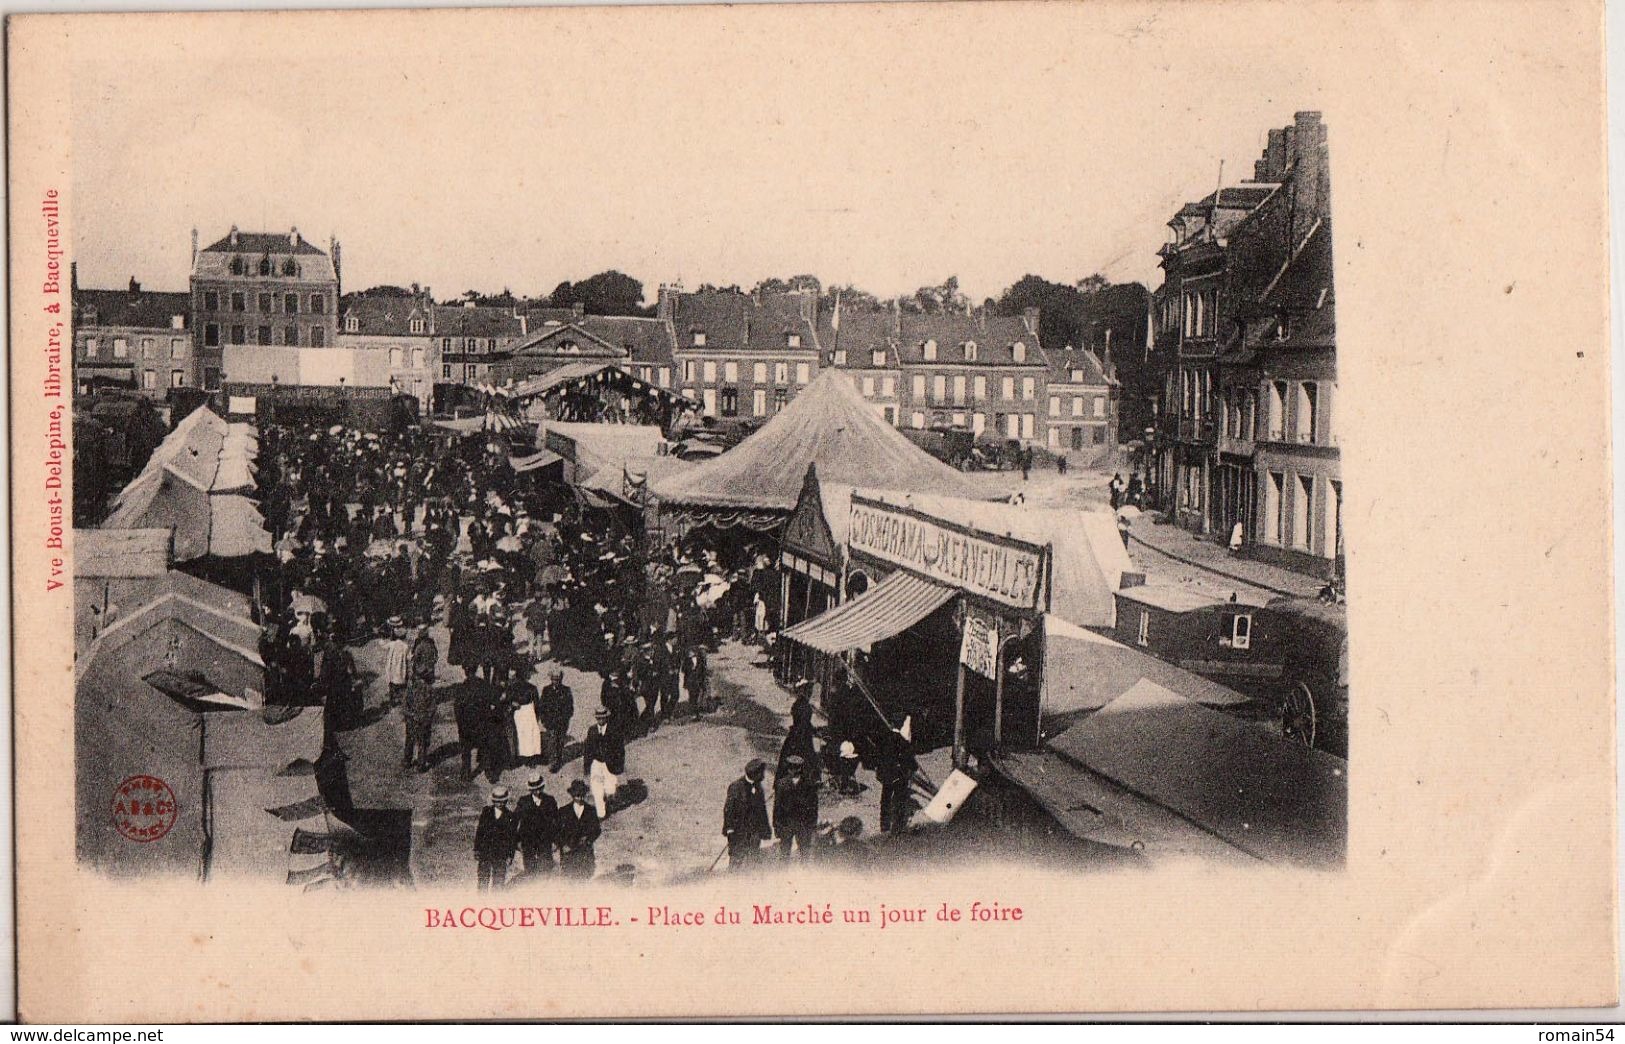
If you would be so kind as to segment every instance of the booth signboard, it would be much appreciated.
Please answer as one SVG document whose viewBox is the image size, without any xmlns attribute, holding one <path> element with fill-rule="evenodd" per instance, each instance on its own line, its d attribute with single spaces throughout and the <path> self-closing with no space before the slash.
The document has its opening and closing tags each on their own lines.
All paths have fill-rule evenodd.
<svg viewBox="0 0 1625 1044">
<path fill-rule="evenodd" d="M 996 676 L 996 665 L 998 642 L 998 624 L 996 619 L 981 613 L 972 607 L 966 606 L 960 660 L 965 667 L 993 680 Z"/>
<path fill-rule="evenodd" d="M 1041 547 L 1011 538 L 981 533 L 926 517 L 914 511 L 853 496 L 847 540 L 851 550 L 906 568 L 920 575 L 1015 608 L 1030 610 L 1039 608 L 1044 553 Z"/>
</svg>

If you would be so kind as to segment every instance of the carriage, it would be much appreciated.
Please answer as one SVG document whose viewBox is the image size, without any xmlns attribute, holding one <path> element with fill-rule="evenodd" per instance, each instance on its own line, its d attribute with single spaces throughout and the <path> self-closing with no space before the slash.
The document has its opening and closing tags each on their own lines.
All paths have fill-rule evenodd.
<svg viewBox="0 0 1625 1044">
<path fill-rule="evenodd" d="M 1347 758 L 1348 748 L 1348 657 L 1346 605 L 1313 598 L 1283 597 L 1272 600 L 1267 607 L 1275 615 L 1286 653 L 1279 686 L 1284 734 L 1300 743 Z"/>
</svg>

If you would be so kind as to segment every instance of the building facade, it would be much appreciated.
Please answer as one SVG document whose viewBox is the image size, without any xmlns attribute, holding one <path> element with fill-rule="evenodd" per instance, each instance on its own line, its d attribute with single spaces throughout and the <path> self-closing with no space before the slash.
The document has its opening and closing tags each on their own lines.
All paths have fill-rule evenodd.
<svg viewBox="0 0 1625 1044">
<path fill-rule="evenodd" d="M 1336 395 L 1335 311 L 1327 134 L 1318 112 L 1301 112 L 1290 126 L 1272 129 L 1251 181 L 1188 205 L 1170 222 L 1170 241 L 1162 250 L 1164 282 L 1154 295 L 1155 357 L 1163 363 L 1164 386 L 1157 410 L 1154 471 L 1160 506 L 1185 527 L 1232 543 L 1237 535 L 1249 554 L 1319 573 L 1341 558 L 1343 490 L 1332 408 Z"/>
<path fill-rule="evenodd" d="M 810 293 L 748 295 L 737 291 L 684 292 L 681 287 L 663 285 L 658 292 L 657 318 L 671 325 L 678 391 L 701 404 L 703 415 L 723 422 L 746 423 L 764 421 L 778 412 L 818 375 L 821 355 L 816 327 L 818 297 Z"/>
<path fill-rule="evenodd" d="M 74 341 L 72 355 L 74 393 L 87 394 L 99 385 L 138 389 L 147 398 L 167 399 L 171 389 L 197 385 L 198 377 L 189 321 L 190 297 L 186 292 L 155 292 L 146 290 L 132 277 L 126 290 L 79 289 L 75 275 L 72 291 Z"/>
<path fill-rule="evenodd" d="M 1070 347 L 1047 352 L 1049 367 L 1046 401 L 1046 448 L 1057 454 L 1081 453 L 1098 456 L 1115 447 L 1118 441 L 1119 398 L 1117 381 L 1097 355 L 1089 349 L 1075 349 Z"/>
<path fill-rule="evenodd" d="M 832 308 L 820 318 L 819 335 L 826 365 L 847 373 L 866 401 L 871 402 L 887 422 L 897 427 L 904 424 L 901 395 L 902 375 L 897 349 L 900 333 L 898 315 L 895 311 L 842 313 Z"/>
<path fill-rule="evenodd" d="M 287 233 L 242 233 L 234 225 L 225 237 L 200 250 L 193 230 L 193 263 L 191 279 L 192 333 L 200 387 L 217 391 L 222 381 L 222 351 L 225 346 L 333 347 L 337 342 L 339 289 L 338 244 L 330 243 L 332 257 L 304 239 L 295 228 Z"/>
<path fill-rule="evenodd" d="M 399 393 L 414 396 L 425 410 L 429 408 L 434 386 L 441 372 L 440 342 L 435 335 L 435 307 L 428 291 L 418 291 L 406 297 L 347 297 L 342 301 L 337 339 L 340 346 L 364 349 L 380 349 L 387 353 L 390 385 Z"/>
<path fill-rule="evenodd" d="M 508 358 L 492 366 L 492 382 L 497 384 L 526 379 L 571 363 L 588 362 L 610 362 L 649 383 L 669 390 L 675 381 L 674 336 L 669 323 L 657 318 L 589 315 L 565 310 L 568 319 L 548 317 L 537 323 L 537 312 L 532 312 L 528 321 L 529 335 L 512 349 Z"/>
<path fill-rule="evenodd" d="M 903 426 L 915 428 L 967 428 L 978 436 L 987 434 L 1042 447 L 1047 443 L 1048 419 L 1045 412 L 1049 366 L 1038 335 L 1039 311 L 1031 308 L 1020 316 L 991 316 L 980 310 L 972 314 L 903 314 L 899 316 L 897 348 L 901 378 L 899 388 Z"/>
<path fill-rule="evenodd" d="M 492 368 L 508 359 L 513 348 L 526 337 L 527 319 L 510 308 L 477 305 L 470 302 L 462 305 L 439 305 L 434 307 L 432 322 L 440 354 L 437 382 L 443 385 L 472 385 L 493 380 Z"/>
</svg>

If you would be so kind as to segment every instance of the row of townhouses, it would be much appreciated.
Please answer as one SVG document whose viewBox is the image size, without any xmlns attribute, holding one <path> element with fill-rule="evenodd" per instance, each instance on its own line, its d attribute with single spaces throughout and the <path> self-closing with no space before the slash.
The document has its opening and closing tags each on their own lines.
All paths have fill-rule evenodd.
<svg viewBox="0 0 1625 1044">
<path fill-rule="evenodd" d="M 584 360 L 612 362 L 657 385 L 681 391 L 719 422 L 747 423 L 771 418 L 826 367 L 847 371 L 877 412 L 901 428 L 957 427 L 1063 451 L 1102 450 L 1117 443 L 1118 385 L 1108 363 L 1091 350 L 1040 344 L 1038 310 L 1011 317 L 985 313 L 921 314 L 894 308 L 861 312 L 823 305 L 814 293 L 760 294 L 661 286 L 654 317 L 595 316 L 577 309 L 436 305 L 427 289 L 414 288 L 407 296 L 341 296 L 338 242 L 324 252 L 297 233 L 247 233 L 233 228 L 224 238 L 199 250 L 195 231 L 190 294 L 151 294 L 132 280 L 127 291 L 78 290 L 76 281 L 75 381 L 82 390 L 100 382 L 136 387 L 158 398 L 187 385 L 218 392 L 226 382 L 264 382 L 288 349 L 369 349 L 386 356 L 389 387 L 436 409 L 455 385 L 504 384 Z"/>
<path fill-rule="evenodd" d="M 1161 504 L 1184 527 L 1233 543 L 1238 529 L 1243 546 L 1259 557 L 1320 570 L 1340 560 L 1343 547 L 1343 494 L 1334 411 L 1337 396 L 1336 333 L 1327 134 L 1319 113 L 1302 112 L 1289 127 L 1271 129 L 1251 181 L 1221 189 L 1181 208 L 1170 220 L 1168 240 L 1160 252 L 1164 283 L 1153 295 L 1153 363 L 1164 377 L 1156 414 L 1152 469 Z"/>
</svg>

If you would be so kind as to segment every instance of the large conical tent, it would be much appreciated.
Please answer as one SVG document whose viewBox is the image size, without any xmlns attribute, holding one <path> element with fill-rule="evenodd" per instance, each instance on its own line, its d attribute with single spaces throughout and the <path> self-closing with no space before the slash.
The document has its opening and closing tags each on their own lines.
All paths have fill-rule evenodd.
<svg viewBox="0 0 1625 1044">
<path fill-rule="evenodd" d="M 737 446 L 715 458 L 659 480 L 651 491 L 666 512 L 749 512 L 782 517 L 795 508 L 809 464 L 816 464 L 819 479 L 867 487 L 979 499 L 988 498 L 988 491 L 914 445 L 880 416 L 873 404 L 864 401 L 846 374 L 827 369 L 768 423 Z"/>
</svg>

